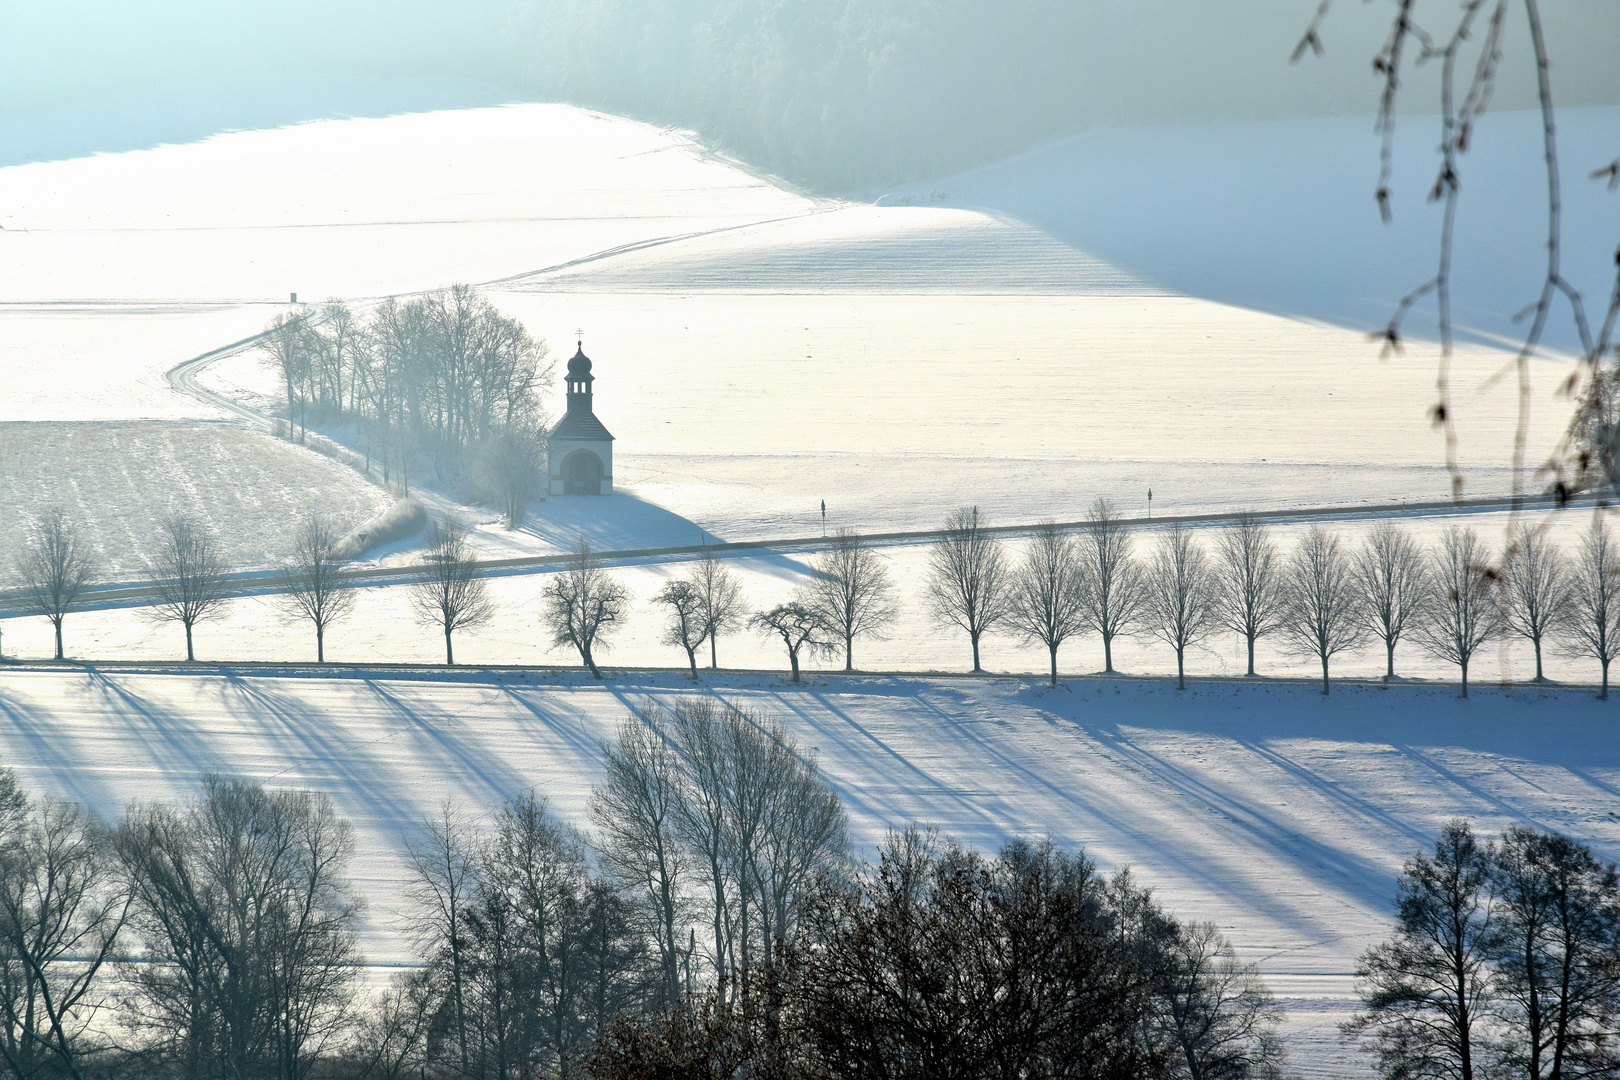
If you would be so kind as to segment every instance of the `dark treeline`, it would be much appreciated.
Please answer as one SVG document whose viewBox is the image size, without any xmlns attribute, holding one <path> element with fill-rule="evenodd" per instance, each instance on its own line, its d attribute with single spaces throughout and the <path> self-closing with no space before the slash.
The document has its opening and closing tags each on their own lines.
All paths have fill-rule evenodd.
<svg viewBox="0 0 1620 1080">
<path fill-rule="evenodd" d="M 342 301 L 329 301 L 311 314 L 282 314 L 269 324 L 264 348 L 281 377 L 293 434 L 300 439 L 309 419 L 356 427 L 361 450 L 380 467 L 384 480 L 408 487 L 412 473 L 427 468 L 437 483 L 471 482 L 472 491 L 507 508 L 524 507 L 538 492 L 546 423 L 540 400 L 552 373 L 546 346 L 468 286 L 460 285 L 408 300 L 385 299 L 362 321 Z"/>
<path fill-rule="evenodd" d="M 1620 1076 L 1620 1043 L 1615 1034 L 1620 1017 L 1620 884 L 1615 865 L 1598 860 L 1587 846 L 1563 836 L 1515 824 L 1495 840 L 1477 838 L 1466 820 L 1448 822 L 1431 853 L 1420 853 L 1406 864 L 1398 880 L 1395 934 L 1363 955 L 1357 969 L 1364 1009 L 1344 1029 L 1368 1044 L 1381 1077 L 1522 1078 L 1544 1080 Z"/>
<path fill-rule="evenodd" d="M 0 1075 L 16 1077 L 266 1078 L 392 1078 L 989 1076 L 1264 1077 L 1280 1075 L 1279 1011 L 1253 968 L 1240 964 L 1214 926 L 1177 922 L 1124 870 L 1105 880 L 1083 854 L 1018 841 L 987 857 L 913 829 L 889 836 L 874 867 L 852 861 L 842 803 L 777 720 L 694 697 L 666 709 L 650 703 L 633 711 L 602 750 L 604 770 L 589 802 L 590 834 L 558 821 L 538 793 L 521 793 L 479 820 L 448 806 L 416 830 L 393 905 L 413 932 L 419 962 L 378 993 L 363 992 L 357 932 L 363 902 L 346 876 L 355 843 L 327 797 L 212 776 L 187 802 L 134 805 L 115 826 L 51 797 L 30 803 L 9 772 L 0 772 Z"/>
</svg>

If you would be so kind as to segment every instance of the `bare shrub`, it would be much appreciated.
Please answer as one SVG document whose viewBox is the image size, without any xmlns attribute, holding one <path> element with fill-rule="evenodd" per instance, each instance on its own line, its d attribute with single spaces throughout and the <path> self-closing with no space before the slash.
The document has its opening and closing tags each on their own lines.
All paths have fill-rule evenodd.
<svg viewBox="0 0 1620 1080">
<path fill-rule="evenodd" d="M 1186 1077 L 1280 1080 L 1284 1075 L 1284 1052 L 1277 1031 L 1284 1015 L 1254 966 L 1240 963 L 1227 939 L 1212 922 L 1200 921 L 1176 926 L 1168 938 L 1165 956 L 1155 988 L 1163 1008 L 1166 1032 L 1186 1067 Z"/>
</svg>

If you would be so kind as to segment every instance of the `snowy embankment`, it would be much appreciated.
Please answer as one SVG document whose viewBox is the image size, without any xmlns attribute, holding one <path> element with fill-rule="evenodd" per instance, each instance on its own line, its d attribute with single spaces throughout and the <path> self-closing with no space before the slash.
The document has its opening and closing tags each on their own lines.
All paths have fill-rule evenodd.
<svg viewBox="0 0 1620 1080">
<path fill-rule="evenodd" d="M 1051 690 L 1034 682 L 933 678 L 826 677 L 800 689 L 766 677 L 737 676 L 707 693 L 776 713 L 819 760 L 846 803 L 863 852 L 893 826 L 923 820 L 964 841 L 990 849 L 1011 836 L 1049 834 L 1066 845 L 1082 845 L 1105 868 L 1129 863 L 1172 910 L 1217 921 L 1248 960 L 1257 961 L 1290 1009 L 1293 1055 L 1309 1076 L 1354 1073 L 1331 1028 L 1349 1009 L 1355 955 L 1385 932 L 1396 870 L 1450 816 L 1467 815 L 1485 832 L 1521 821 L 1589 841 L 1604 858 L 1620 858 L 1620 741 L 1613 738 L 1613 706 L 1571 691 L 1482 688 L 1466 703 L 1442 687 L 1342 687 L 1327 699 L 1300 685 L 1207 683 L 1178 694 L 1169 684 L 1097 679 Z M 675 676 L 621 676 L 599 684 L 580 677 L 459 673 L 430 678 L 377 671 L 338 678 L 231 672 L 202 677 L 93 671 L 13 671 L 0 678 L 0 758 L 29 784 L 118 815 L 129 800 L 184 797 L 208 770 L 328 791 L 357 828 L 356 884 L 369 900 L 366 952 L 376 965 L 410 962 L 399 888 L 402 846 L 418 821 L 448 799 L 479 812 L 531 786 L 569 820 L 586 827 L 585 803 L 599 768 L 598 743 L 638 701 L 692 692 Z"/>
</svg>

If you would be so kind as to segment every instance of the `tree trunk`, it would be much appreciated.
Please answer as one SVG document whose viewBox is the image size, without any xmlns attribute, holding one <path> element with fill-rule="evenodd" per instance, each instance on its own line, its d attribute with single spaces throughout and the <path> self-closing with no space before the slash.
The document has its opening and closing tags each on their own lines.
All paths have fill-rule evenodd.
<svg viewBox="0 0 1620 1080">
<path fill-rule="evenodd" d="M 711 669 L 717 669 L 717 651 L 716 636 L 712 631 L 709 635 L 709 639 L 711 655 Z"/>
<path fill-rule="evenodd" d="M 698 681 L 698 676 L 695 659 L 695 650 L 687 648 L 691 677 L 694 683 Z"/>
<path fill-rule="evenodd" d="M 800 682 L 800 674 L 797 650 L 789 648 L 789 652 L 791 669 L 792 674 L 791 681 L 796 684 Z"/>
<path fill-rule="evenodd" d="M 1599 700 L 1606 700 L 1608 693 L 1608 680 L 1610 661 L 1606 658 L 1601 661 L 1602 680 Z"/>
<path fill-rule="evenodd" d="M 194 662 L 193 633 L 193 624 L 189 621 L 185 621 L 184 626 L 186 639 L 187 659 L 188 662 Z"/>
<path fill-rule="evenodd" d="M 1460 662 L 1461 678 L 1461 697 L 1465 699 L 1468 697 L 1468 663 L 1465 658 Z"/>
<path fill-rule="evenodd" d="M 1391 681 L 1395 677 L 1393 663 L 1394 643 L 1392 639 L 1386 639 L 1386 653 L 1387 663 L 1385 681 Z"/>
<path fill-rule="evenodd" d="M 62 617 L 57 617 L 52 620 L 53 622 L 55 634 L 55 659 L 62 660 L 64 656 L 62 629 Z"/>
<path fill-rule="evenodd" d="M 580 650 L 582 658 L 585 664 L 589 669 L 593 678 L 600 679 L 601 674 L 595 662 L 588 642 L 582 642 L 580 646 Z"/>
<path fill-rule="evenodd" d="M 982 671 L 980 659 L 979 642 L 979 635 L 975 633 L 970 635 L 972 645 L 973 663 L 972 672 L 977 673 Z"/>
<path fill-rule="evenodd" d="M 317 663 L 324 664 L 324 627 L 319 623 L 316 624 L 317 640 Z"/>
<path fill-rule="evenodd" d="M 1321 657 L 1323 688 L 1322 692 L 1325 697 L 1330 693 L 1329 675 L 1329 661 L 1327 655 L 1323 654 Z"/>
<path fill-rule="evenodd" d="M 1256 674 L 1255 665 L 1255 636 L 1250 633 L 1247 637 L 1247 675 L 1253 678 Z"/>
<path fill-rule="evenodd" d="M 451 630 L 447 627 L 444 633 L 446 649 L 446 666 L 454 666 L 453 651 L 451 636 Z"/>
<path fill-rule="evenodd" d="M 852 654 L 852 634 L 846 633 L 844 636 L 846 647 L 846 658 L 845 671 L 853 671 Z"/>
<path fill-rule="evenodd" d="M 1545 681 L 1543 673 L 1542 652 L 1542 639 L 1538 636 L 1533 639 L 1536 672 L 1535 681 L 1539 683 Z"/>
<path fill-rule="evenodd" d="M 1057 684 L 1057 645 L 1049 644 L 1050 664 L 1050 683 L 1054 688 Z"/>
<path fill-rule="evenodd" d="M 1114 673 L 1114 669 L 1111 658 L 1111 634 L 1103 633 L 1103 642 L 1105 654 L 1105 674 L 1110 674 Z"/>
<path fill-rule="evenodd" d="M 1184 669 L 1184 647 L 1177 647 L 1176 651 L 1178 675 L 1178 690 L 1182 690 L 1185 688 Z"/>
</svg>

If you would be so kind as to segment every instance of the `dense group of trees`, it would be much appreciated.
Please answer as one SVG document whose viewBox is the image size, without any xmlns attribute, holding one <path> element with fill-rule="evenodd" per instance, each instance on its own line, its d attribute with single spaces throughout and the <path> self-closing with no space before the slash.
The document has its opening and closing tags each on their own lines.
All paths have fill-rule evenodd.
<svg viewBox="0 0 1620 1080">
<path fill-rule="evenodd" d="M 930 548 L 923 598 L 936 626 L 965 633 L 977 673 L 986 636 L 995 632 L 1046 647 L 1050 682 L 1057 684 L 1059 647 L 1082 634 L 1098 635 L 1106 673 L 1113 673 L 1113 645 L 1124 636 L 1160 642 L 1174 654 L 1178 689 L 1185 686 L 1188 652 L 1223 629 L 1242 637 L 1253 677 L 1257 642 L 1268 637 L 1320 666 L 1323 693 L 1328 693 L 1333 659 L 1377 641 L 1384 651 L 1386 679 L 1396 678 L 1396 648 L 1406 642 L 1458 670 L 1463 697 L 1474 658 L 1491 642 L 1516 636 L 1530 645 L 1539 682 L 1548 648 L 1595 661 L 1606 698 L 1611 663 L 1620 655 L 1620 550 L 1601 523 L 1565 553 L 1541 531 L 1522 526 L 1497 554 L 1471 529 L 1453 525 L 1427 550 L 1391 521 L 1377 524 L 1355 548 L 1315 524 L 1286 552 L 1258 516 L 1242 513 L 1208 545 L 1180 524 L 1160 528 L 1150 551 L 1138 553 L 1135 528 L 1100 499 L 1072 529 L 1044 522 L 1014 552 L 971 506 L 951 514 Z M 810 559 L 809 574 L 788 600 L 751 612 L 739 577 L 711 550 L 650 598 L 665 617 L 663 643 L 680 649 L 695 681 L 705 643 L 711 668 L 718 667 L 718 639 L 746 626 L 783 646 L 794 683 L 809 658 L 833 658 L 854 671 L 856 643 L 888 633 L 899 612 L 899 596 L 885 557 L 856 532 L 840 529 Z M 631 614 L 633 595 L 584 539 L 546 582 L 539 614 L 551 646 L 571 648 L 594 677 L 602 677 L 599 656 Z M 431 521 L 421 562 L 407 588 L 416 620 L 443 634 L 446 664 L 454 664 L 454 633 L 485 626 L 498 610 L 462 523 Z M 212 536 L 193 518 L 164 518 L 147 569 L 153 600 L 144 617 L 183 624 L 190 660 L 195 624 L 223 613 L 229 580 Z M 277 591 L 284 616 L 313 626 L 319 662 L 330 626 L 352 613 L 357 592 L 344 570 L 347 549 L 330 520 L 311 517 L 300 524 Z M 84 603 L 95 560 L 67 517 L 54 509 L 37 519 L 17 566 L 22 604 L 52 622 L 60 660 L 64 617 Z"/>
<path fill-rule="evenodd" d="M 347 878 L 353 834 L 326 796 L 210 776 L 190 801 L 133 805 L 117 825 L 50 797 L 31 803 L 10 772 L 0 771 L 0 1074 L 21 1077 L 466 1078 L 684 1076 L 883 1076 L 1268 1077 L 1280 1075 L 1279 1011 L 1253 968 L 1241 964 L 1214 926 L 1177 922 L 1123 871 L 1106 881 L 1083 855 L 1016 841 L 991 859 L 913 828 L 891 836 L 874 867 L 853 861 L 841 802 L 779 721 L 701 696 L 635 708 L 601 749 L 604 769 L 589 802 L 590 833 L 560 822 L 537 792 L 520 793 L 480 819 L 446 805 L 411 838 L 397 899 L 413 933 L 419 961 L 374 995 L 363 992 L 357 932 L 363 901 Z"/>
<path fill-rule="evenodd" d="M 386 480 L 407 487 L 414 472 L 430 468 L 436 482 L 466 482 L 504 508 L 514 526 L 538 488 L 546 426 L 540 398 L 553 370 L 545 345 L 468 285 L 458 285 L 409 299 L 387 298 L 362 319 L 340 300 L 331 300 L 311 312 L 279 314 L 266 329 L 263 348 L 282 380 L 291 434 L 300 439 L 310 416 L 338 426 L 354 426 L 368 462 L 375 458 Z"/>
<path fill-rule="evenodd" d="M 1345 1028 L 1370 1044 L 1381 1077 L 1452 1077 L 1458 1080 L 1502 1076 L 1546 1079 L 1620 1075 L 1620 1043 L 1613 1034 L 1620 1017 L 1620 881 L 1615 866 L 1598 860 L 1587 846 L 1563 836 L 1514 824 L 1495 841 L 1481 841 L 1464 820 L 1447 823 L 1431 854 L 1421 853 L 1407 863 L 1398 881 L 1395 935 L 1364 954 L 1357 969 L 1364 1009 Z"/>
</svg>

